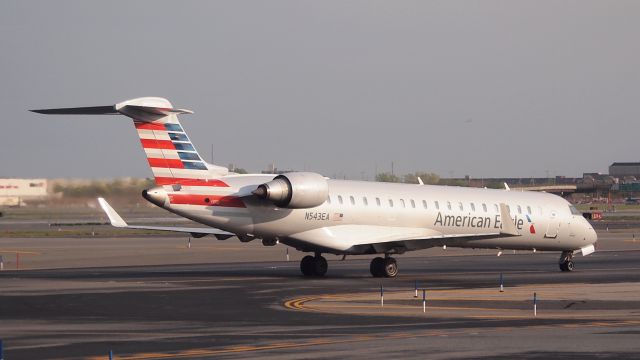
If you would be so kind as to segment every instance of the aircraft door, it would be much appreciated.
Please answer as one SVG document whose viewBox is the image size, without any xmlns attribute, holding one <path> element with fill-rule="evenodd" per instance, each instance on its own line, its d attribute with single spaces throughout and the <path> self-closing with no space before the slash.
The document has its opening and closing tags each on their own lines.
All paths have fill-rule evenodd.
<svg viewBox="0 0 640 360">
<path fill-rule="evenodd" d="M 555 211 L 552 211 L 549 219 L 547 229 L 545 233 L 545 237 L 548 238 L 555 238 L 558 236 L 558 232 L 560 225 L 560 224 L 559 220 Z"/>
</svg>

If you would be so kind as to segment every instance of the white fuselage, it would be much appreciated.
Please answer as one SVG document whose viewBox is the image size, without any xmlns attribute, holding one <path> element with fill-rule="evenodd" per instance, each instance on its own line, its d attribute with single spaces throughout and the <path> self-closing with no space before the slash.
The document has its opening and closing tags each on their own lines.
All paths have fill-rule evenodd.
<svg viewBox="0 0 640 360">
<path fill-rule="evenodd" d="M 233 175 L 220 178 L 228 187 L 183 187 L 177 191 L 170 186 L 155 189 L 155 198 L 149 200 L 170 211 L 198 222 L 234 233 L 249 239 L 259 238 L 281 242 L 305 251 L 319 251 L 339 254 L 396 253 L 436 246 L 567 251 L 576 250 L 595 243 L 597 238 L 592 226 L 561 197 L 545 193 L 445 186 L 384 183 L 341 180 L 329 180 L 329 197 L 322 205 L 307 209 L 293 209 L 279 208 L 269 201 L 255 198 L 250 193 L 259 185 L 273 179 L 274 175 Z M 500 202 L 506 204 L 520 236 L 501 236 Z M 231 200 L 226 207 L 224 201 L 211 207 L 207 196 Z M 172 203 L 176 195 L 193 199 L 190 203 Z M 407 240 L 397 241 L 399 233 Z"/>
</svg>

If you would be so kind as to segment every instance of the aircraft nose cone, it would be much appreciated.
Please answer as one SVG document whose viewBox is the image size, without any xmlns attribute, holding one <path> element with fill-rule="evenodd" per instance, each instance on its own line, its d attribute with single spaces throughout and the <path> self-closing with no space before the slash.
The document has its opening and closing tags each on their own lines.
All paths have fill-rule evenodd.
<svg viewBox="0 0 640 360">
<path fill-rule="evenodd" d="M 160 207 L 163 207 L 165 203 L 167 198 L 167 194 L 165 190 L 159 186 L 155 188 L 149 189 L 142 191 L 142 196 L 148 201 Z"/>
</svg>

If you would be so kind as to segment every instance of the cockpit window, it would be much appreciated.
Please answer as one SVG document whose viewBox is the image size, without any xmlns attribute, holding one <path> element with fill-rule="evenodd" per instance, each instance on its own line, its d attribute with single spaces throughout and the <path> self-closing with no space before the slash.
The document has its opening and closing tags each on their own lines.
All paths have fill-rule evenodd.
<svg viewBox="0 0 640 360">
<path fill-rule="evenodd" d="M 575 206 L 571 205 L 569 205 L 570 210 L 573 215 L 577 215 L 582 216 L 582 212 L 579 211 Z"/>
</svg>

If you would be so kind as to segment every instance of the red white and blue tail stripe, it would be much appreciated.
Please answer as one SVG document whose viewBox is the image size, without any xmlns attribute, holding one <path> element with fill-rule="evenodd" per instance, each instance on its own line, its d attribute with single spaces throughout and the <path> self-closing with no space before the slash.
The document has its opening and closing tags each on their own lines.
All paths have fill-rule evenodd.
<svg viewBox="0 0 640 360">
<path fill-rule="evenodd" d="M 166 122 L 155 121 L 150 123 L 134 119 L 134 124 L 156 181 L 157 185 L 181 184 L 187 186 L 197 185 L 202 180 L 210 186 L 209 181 L 212 177 L 207 164 L 202 159 L 181 126 L 175 115 L 170 115 L 165 118 Z"/>
</svg>

